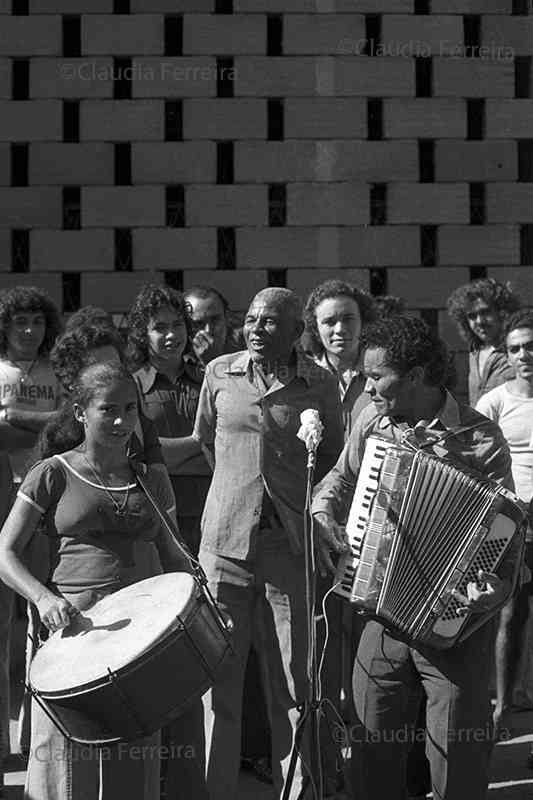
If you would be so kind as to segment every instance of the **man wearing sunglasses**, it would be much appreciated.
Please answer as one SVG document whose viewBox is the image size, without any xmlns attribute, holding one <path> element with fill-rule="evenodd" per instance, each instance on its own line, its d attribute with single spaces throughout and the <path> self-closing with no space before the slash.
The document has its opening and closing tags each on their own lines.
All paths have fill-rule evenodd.
<svg viewBox="0 0 533 800">
<path fill-rule="evenodd" d="M 511 452 L 513 477 L 517 494 L 526 503 L 531 503 L 533 495 L 533 311 L 523 310 L 515 313 L 506 321 L 504 332 L 505 336 L 504 343 L 507 361 L 514 377 L 489 391 L 479 399 L 476 409 L 499 425 L 508 443 Z M 506 715 L 513 708 L 513 689 L 517 707 L 533 707 L 533 686 L 528 694 L 526 684 L 521 693 L 515 686 L 522 642 L 529 612 L 529 597 L 533 591 L 533 583 L 523 584 L 515 596 L 501 612 L 496 645 L 496 667 L 497 701 L 494 717 L 497 729 L 501 730 Z M 533 567 L 533 531 L 530 522 L 526 536 L 526 564 Z"/>
<path fill-rule="evenodd" d="M 203 285 L 195 285 L 183 294 L 190 320 L 192 354 L 186 354 L 185 359 L 189 356 L 193 356 L 198 366 L 204 371 L 208 362 L 221 355 L 242 349 L 243 345 L 239 338 L 239 331 L 233 327 L 230 321 L 231 314 L 227 300 L 219 291 L 212 287 Z"/>
<path fill-rule="evenodd" d="M 481 396 L 510 378 L 512 374 L 502 347 L 502 339 L 506 319 L 521 307 L 520 299 L 507 283 L 503 283 L 492 278 L 483 278 L 459 287 L 452 293 L 447 302 L 448 314 L 456 324 L 460 335 L 467 342 L 469 350 L 468 387 L 469 403 L 473 408 Z"/>
</svg>

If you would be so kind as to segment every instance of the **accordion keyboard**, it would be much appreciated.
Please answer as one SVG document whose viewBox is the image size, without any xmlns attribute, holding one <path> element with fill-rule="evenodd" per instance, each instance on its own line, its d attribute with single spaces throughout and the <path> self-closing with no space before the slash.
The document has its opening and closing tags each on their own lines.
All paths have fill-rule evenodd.
<svg viewBox="0 0 533 800">
<path fill-rule="evenodd" d="M 373 501 L 379 487 L 379 477 L 382 464 L 387 452 L 386 442 L 371 437 L 367 442 L 362 461 L 350 513 L 346 527 L 346 531 L 351 551 L 339 560 L 335 581 L 336 586 L 335 593 L 351 601 L 355 574 L 360 561 L 363 541 L 370 517 Z"/>
</svg>

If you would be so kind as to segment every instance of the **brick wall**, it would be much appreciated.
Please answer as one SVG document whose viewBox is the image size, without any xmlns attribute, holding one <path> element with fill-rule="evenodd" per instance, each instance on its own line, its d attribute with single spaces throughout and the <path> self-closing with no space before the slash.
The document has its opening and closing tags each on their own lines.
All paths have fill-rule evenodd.
<svg viewBox="0 0 533 800">
<path fill-rule="evenodd" d="M 533 0 L 68 0 L 0 0 L 0 287 L 29 282 L 45 286 L 67 313 L 84 303 L 98 303 L 121 315 L 144 280 L 167 281 L 180 289 L 204 281 L 221 288 L 235 309 L 244 309 L 253 293 L 266 285 L 287 285 L 304 295 L 319 281 L 339 275 L 372 291 L 401 294 L 458 349 L 462 347 L 444 311 L 446 298 L 457 284 L 485 275 L 510 279 L 525 297 L 533 298 L 533 101 L 532 96 Z"/>
</svg>

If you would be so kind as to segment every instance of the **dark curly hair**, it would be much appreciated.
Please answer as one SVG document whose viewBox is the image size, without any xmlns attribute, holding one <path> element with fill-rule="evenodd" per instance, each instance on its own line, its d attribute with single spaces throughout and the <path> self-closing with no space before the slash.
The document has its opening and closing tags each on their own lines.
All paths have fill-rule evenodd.
<svg viewBox="0 0 533 800">
<path fill-rule="evenodd" d="M 115 327 L 111 314 L 103 309 L 92 305 L 86 305 L 79 309 L 68 318 L 65 323 L 65 331 L 84 325 L 100 323 Z"/>
<path fill-rule="evenodd" d="M 85 409 L 100 388 L 106 388 L 116 382 L 130 382 L 134 388 L 136 385 L 132 375 L 124 366 L 106 363 L 88 365 L 82 368 L 78 375 L 69 395 L 55 415 L 48 422 L 40 433 L 35 450 L 37 460 L 47 458 L 55 454 L 65 452 L 74 448 L 81 444 L 85 439 L 84 426 L 74 417 L 74 406 L 78 405 Z"/>
<path fill-rule="evenodd" d="M 376 313 L 376 317 L 380 318 L 387 317 L 394 315 L 401 315 L 406 313 L 406 301 L 401 297 L 393 295 L 378 295 L 373 298 Z"/>
<path fill-rule="evenodd" d="M 187 348 L 189 348 L 190 336 L 190 321 L 182 293 L 169 287 L 153 284 L 147 284 L 142 287 L 133 304 L 128 316 L 128 336 L 127 357 L 130 368 L 134 371 L 149 361 L 148 334 L 148 325 L 150 320 L 160 310 L 166 308 L 175 309 L 184 320 L 186 326 L 188 339 Z"/>
<path fill-rule="evenodd" d="M 375 316 L 373 298 L 366 292 L 341 280 L 333 279 L 324 282 L 315 287 L 307 298 L 303 313 L 303 318 L 305 326 L 301 341 L 304 351 L 319 357 L 323 352 L 324 348 L 319 336 L 316 318 L 316 309 L 323 300 L 343 296 L 351 298 L 358 305 L 362 328 L 374 320 Z"/>
<path fill-rule="evenodd" d="M 57 337 L 62 329 L 62 323 L 59 311 L 47 293 L 36 287 L 15 286 L 11 289 L 0 292 L 0 355 L 6 355 L 8 346 L 7 335 L 8 326 L 16 314 L 25 312 L 34 313 L 44 313 L 46 323 L 44 338 L 39 348 L 38 355 L 47 357 Z"/>
<path fill-rule="evenodd" d="M 468 312 L 475 302 L 481 299 L 503 316 L 510 314 L 518 310 L 521 305 L 520 300 L 507 283 L 503 283 L 491 278 L 483 278 L 458 287 L 450 296 L 447 302 L 447 310 L 450 317 L 456 324 L 460 334 L 467 342 L 471 350 L 479 347 L 479 339 L 470 328 L 467 317 Z"/>
<path fill-rule="evenodd" d="M 504 327 L 504 340 L 508 334 L 517 329 L 522 328 L 529 328 L 533 330 L 533 309 L 524 309 L 516 312 L 506 319 Z"/>
<path fill-rule="evenodd" d="M 403 315 L 396 315 L 370 324 L 363 332 L 361 339 L 361 351 L 371 348 L 382 348 L 385 352 L 386 364 L 402 376 L 417 366 L 424 368 L 424 383 L 429 386 L 445 386 L 448 381 L 449 358 L 445 343 L 431 329 L 422 319 Z"/>
<path fill-rule="evenodd" d="M 108 346 L 116 348 L 122 361 L 124 357 L 124 347 L 122 339 L 118 331 L 106 322 L 86 324 L 76 328 L 67 329 L 58 339 L 50 354 L 50 361 L 55 374 L 65 392 L 70 393 L 82 369 L 92 363 L 90 353 L 95 349 Z"/>
</svg>

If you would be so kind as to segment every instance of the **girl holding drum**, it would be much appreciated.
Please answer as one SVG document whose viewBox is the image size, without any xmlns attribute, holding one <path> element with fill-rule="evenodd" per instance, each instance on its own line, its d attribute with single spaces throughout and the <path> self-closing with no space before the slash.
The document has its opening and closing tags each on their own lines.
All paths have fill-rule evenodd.
<svg viewBox="0 0 533 800">
<path fill-rule="evenodd" d="M 144 479 L 159 507 L 174 517 L 174 499 L 159 473 L 142 464 L 133 464 L 127 455 L 128 442 L 138 421 L 137 396 L 134 378 L 120 365 L 105 363 L 86 367 L 80 374 L 69 400 L 46 438 L 48 455 L 31 469 L 22 484 L 13 507 L 0 536 L 0 577 L 37 607 L 42 623 L 51 633 L 69 626 L 72 618 L 112 592 L 162 571 L 190 571 L 189 561 L 162 524 L 135 476 L 146 471 Z M 122 795 L 134 800 L 157 800 L 159 796 L 159 733 L 131 745 L 110 746 L 103 751 L 69 742 L 34 701 L 32 712 L 32 735 L 25 796 L 29 800 L 114 800 Z M 53 552 L 51 574 L 43 582 L 27 569 L 22 556 L 33 535 L 48 535 Z"/>
</svg>

